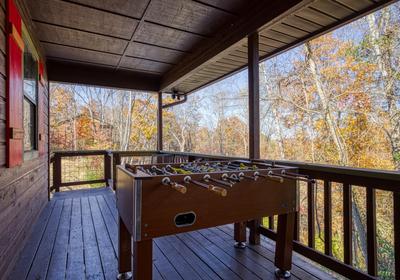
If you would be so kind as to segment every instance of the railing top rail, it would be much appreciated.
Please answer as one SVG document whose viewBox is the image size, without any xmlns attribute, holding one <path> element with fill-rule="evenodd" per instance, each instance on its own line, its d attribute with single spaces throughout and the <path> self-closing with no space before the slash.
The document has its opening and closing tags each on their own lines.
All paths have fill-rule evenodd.
<svg viewBox="0 0 400 280">
<path fill-rule="evenodd" d="M 293 166 L 299 168 L 300 172 L 308 174 L 316 179 L 330 180 L 334 182 L 354 184 L 359 186 L 380 188 L 391 191 L 400 191 L 400 171 L 393 171 L 369 169 L 321 164 L 280 160 L 262 160 L 263 162 L 274 163 L 281 165 Z M 250 159 L 246 157 L 236 157 L 184 152 L 159 151 L 155 150 L 145 151 L 123 151 L 101 150 L 85 150 L 83 151 L 53 151 L 54 154 L 62 157 L 75 156 L 103 155 L 107 154 L 109 155 L 116 154 L 122 157 L 137 156 L 171 155 L 204 158 L 227 160 L 238 159 L 236 160 Z"/>
<path fill-rule="evenodd" d="M 295 166 L 301 169 L 308 170 L 316 171 L 324 173 L 333 173 L 349 175 L 357 176 L 374 177 L 378 177 L 384 179 L 389 179 L 394 180 L 400 182 L 400 171 L 394 171 L 373 169 L 352 167 L 332 165 L 301 162 L 294 161 L 270 160 L 262 160 L 269 162 L 275 162 L 276 164 L 285 165 Z"/>
<path fill-rule="evenodd" d="M 202 158 L 214 158 L 230 160 L 234 159 L 241 160 L 245 160 L 250 158 L 246 157 L 228 156 L 227 156 L 215 154 L 211 155 L 212 154 L 191 153 L 192 152 L 179 152 L 163 151 L 159 151 L 159 153 L 164 154 L 169 154 L 186 156 L 190 156 Z"/>
<path fill-rule="evenodd" d="M 109 151 L 105 150 L 79 150 L 77 151 L 53 151 L 52 153 L 57 156 L 67 157 L 82 156 L 101 155 L 105 155 L 109 153 Z"/>
<path fill-rule="evenodd" d="M 111 151 L 110 150 L 111 154 L 117 154 L 121 156 L 127 156 L 125 157 L 132 156 L 150 156 L 160 154 L 160 152 L 155 150 L 145 151 L 140 150 L 136 151 Z"/>
<path fill-rule="evenodd" d="M 316 164 L 300 162 L 286 161 L 273 161 L 277 164 L 298 167 L 300 173 L 304 173 L 315 179 L 318 179 L 341 183 L 347 183 L 353 185 L 365 187 L 369 187 L 396 192 L 400 192 L 400 171 L 393 171 L 369 169 L 350 167 L 336 166 L 332 165 Z"/>
</svg>

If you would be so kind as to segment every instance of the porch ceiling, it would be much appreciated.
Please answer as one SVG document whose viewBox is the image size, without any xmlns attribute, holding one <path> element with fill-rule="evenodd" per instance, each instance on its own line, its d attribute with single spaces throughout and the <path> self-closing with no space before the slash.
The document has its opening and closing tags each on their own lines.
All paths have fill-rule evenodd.
<svg viewBox="0 0 400 280">
<path fill-rule="evenodd" d="M 220 0 L 137 0 L 133 1 L 119 0 L 50 0 L 26 1 L 37 36 L 46 54 L 50 80 L 112 86 L 152 90 L 167 90 L 176 89 L 182 92 L 190 92 L 246 67 L 247 63 L 247 43 L 246 36 L 256 30 L 260 31 L 259 51 L 260 57 L 265 59 L 361 16 L 393 1 L 385 0 L 305 0 L 257 1 L 237 0 L 224 1 Z M 124 82 L 119 86 L 119 79 L 114 76 L 122 72 L 125 78 L 132 74 L 132 82 Z M 74 69 L 88 74 L 84 80 L 80 80 L 81 75 L 71 75 L 64 69 Z M 94 72 L 84 72 L 89 70 L 94 68 Z"/>
</svg>

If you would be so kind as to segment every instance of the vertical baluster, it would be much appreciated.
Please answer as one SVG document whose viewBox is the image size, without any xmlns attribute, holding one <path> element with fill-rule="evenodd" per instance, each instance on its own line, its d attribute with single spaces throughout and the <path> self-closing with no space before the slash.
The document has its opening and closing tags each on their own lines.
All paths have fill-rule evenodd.
<svg viewBox="0 0 400 280">
<path fill-rule="evenodd" d="M 400 193 L 398 192 L 394 192 L 393 195 L 394 203 L 393 203 L 394 229 L 394 239 L 395 247 L 394 245 L 395 257 L 395 278 L 396 280 L 400 280 Z"/>
<path fill-rule="evenodd" d="M 295 214 L 295 218 L 294 235 L 294 240 L 299 241 L 300 235 L 300 225 L 299 212 L 296 212 Z"/>
<path fill-rule="evenodd" d="M 375 189 L 368 187 L 367 190 L 366 208 L 367 210 L 367 258 L 368 274 L 373 276 L 377 276 L 377 255 L 376 232 L 376 198 Z"/>
<path fill-rule="evenodd" d="M 332 189 L 331 182 L 327 181 L 324 181 L 324 244 L 325 254 L 331 256 L 332 256 L 332 209 L 331 211 L 332 205 Z"/>
<path fill-rule="evenodd" d="M 308 216 L 308 246 L 312 248 L 315 248 L 315 199 L 315 183 L 311 182 L 308 182 L 307 188 Z"/>
<path fill-rule="evenodd" d="M 121 164 L 121 156 L 118 152 L 114 152 L 116 153 L 113 153 L 113 166 L 112 173 L 113 189 L 116 190 L 117 174 L 117 170 L 116 166 Z"/>
<path fill-rule="evenodd" d="M 345 183 L 343 185 L 343 219 L 344 241 L 344 262 L 351 265 L 352 263 L 352 198 L 351 187 L 349 184 Z"/>
<path fill-rule="evenodd" d="M 270 230 L 274 230 L 274 216 L 269 216 L 268 219 L 269 222 L 268 223 L 269 225 L 268 226 Z"/>
<path fill-rule="evenodd" d="M 53 174 L 53 182 L 55 190 L 55 192 L 59 192 L 60 190 L 61 185 L 62 181 L 62 160 L 60 155 L 56 153 L 54 157 Z"/>
<path fill-rule="evenodd" d="M 107 151 L 104 155 L 104 176 L 105 182 L 107 187 L 111 187 L 110 182 L 111 184 L 112 172 L 112 157 L 111 152 Z"/>
</svg>

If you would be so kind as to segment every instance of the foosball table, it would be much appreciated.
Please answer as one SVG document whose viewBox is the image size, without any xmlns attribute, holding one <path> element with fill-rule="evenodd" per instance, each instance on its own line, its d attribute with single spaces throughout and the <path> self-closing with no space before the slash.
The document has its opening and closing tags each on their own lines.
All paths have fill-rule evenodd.
<svg viewBox="0 0 400 280">
<path fill-rule="evenodd" d="M 290 277 L 292 250 L 292 243 L 294 231 L 294 215 L 298 208 L 298 180 L 310 180 L 305 176 L 299 175 L 296 168 L 253 161 L 239 160 L 235 161 L 205 161 L 181 163 L 137 165 L 126 164 L 117 167 L 117 186 L 116 193 L 119 216 L 119 279 L 129 279 L 134 271 L 134 279 L 152 279 L 152 239 L 159 237 L 228 224 L 235 223 L 234 235 L 237 248 L 245 248 L 246 236 L 246 221 L 258 220 L 262 217 L 278 215 L 278 220 L 275 262 L 277 275 L 281 277 Z"/>
</svg>

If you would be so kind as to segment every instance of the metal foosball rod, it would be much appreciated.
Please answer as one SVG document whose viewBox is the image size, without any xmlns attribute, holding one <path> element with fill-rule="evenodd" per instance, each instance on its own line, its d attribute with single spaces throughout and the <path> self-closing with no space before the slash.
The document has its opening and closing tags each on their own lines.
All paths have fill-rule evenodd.
<svg viewBox="0 0 400 280">
<path fill-rule="evenodd" d="M 172 180 L 168 177 L 164 177 L 162 180 L 162 184 L 166 186 L 170 186 L 171 187 L 177 191 L 183 194 L 184 194 L 188 191 L 187 190 L 186 186 L 184 186 L 175 182 L 171 181 Z"/>
<path fill-rule="evenodd" d="M 281 183 L 285 182 L 284 181 L 284 178 L 282 176 L 276 175 L 271 171 L 269 171 L 266 175 L 264 174 L 259 173 L 258 176 L 261 177 L 274 181 Z"/>
<path fill-rule="evenodd" d="M 168 171 L 164 168 L 161 169 L 154 165 L 152 167 L 151 165 L 151 169 L 154 173 L 155 172 L 160 175 L 172 175 L 174 174 Z"/>
<path fill-rule="evenodd" d="M 226 181 L 221 180 L 217 179 L 216 179 L 212 177 L 208 174 L 206 174 L 205 176 L 204 174 L 203 180 L 207 182 L 210 181 L 211 181 L 218 184 L 228 187 L 232 187 L 233 185 L 233 184 Z"/>
<path fill-rule="evenodd" d="M 172 167 L 171 165 L 167 165 L 165 168 L 168 172 L 170 172 L 174 174 L 190 174 L 194 172 L 186 170 L 185 170 L 181 168 Z"/>
<path fill-rule="evenodd" d="M 250 180 L 256 181 L 258 178 L 258 172 L 255 172 L 254 176 L 245 175 L 243 172 L 240 172 L 238 175 L 240 179 L 244 178 Z"/>
<path fill-rule="evenodd" d="M 301 181 L 309 183 L 314 183 L 316 182 L 315 179 L 309 179 L 307 175 L 304 175 L 293 173 L 288 172 L 284 170 L 282 170 L 280 176 L 284 177 L 285 178 L 294 180 Z"/>
<path fill-rule="evenodd" d="M 156 174 L 155 174 L 149 170 L 144 168 L 141 166 L 137 166 L 136 169 L 141 171 L 142 172 L 143 172 L 149 175 L 158 175 Z"/>
<path fill-rule="evenodd" d="M 223 197 L 227 196 L 227 190 L 223 188 L 212 185 L 211 184 L 209 185 L 203 183 L 192 179 L 191 178 L 190 176 L 186 176 L 184 179 L 184 182 L 188 184 L 191 183 L 198 186 L 202 187 L 219 195 Z"/>
<path fill-rule="evenodd" d="M 226 173 L 225 173 L 221 175 L 221 177 L 223 180 L 235 182 L 241 182 L 241 179 L 236 176 L 238 175 L 234 174 L 231 174 L 230 176 Z"/>
</svg>

